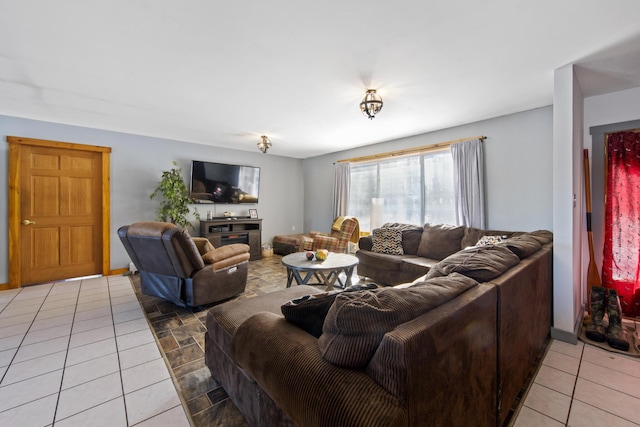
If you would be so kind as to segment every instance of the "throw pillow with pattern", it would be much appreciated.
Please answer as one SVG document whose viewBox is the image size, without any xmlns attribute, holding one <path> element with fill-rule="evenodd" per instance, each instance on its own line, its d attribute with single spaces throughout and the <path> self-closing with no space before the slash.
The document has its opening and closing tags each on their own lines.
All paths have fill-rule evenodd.
<svg viewBox="0 0 640 427">
<path fill-rule="evenodd" d="M 404 253 L 402 242 L 402 229 L 398 227 L 381 227 L 383 228 L 374 229 L 372 240 L 373 244 L 372 249 L 373 252 L 395 255 L 403 255 Z"/>
<path fill-rule="evenodd" d="M 476 247 L 494 245 L 500 243 L 504 241 L 506 237 L 505 236 L 495 235 L 486 235 L 481 237 L 475 245 Z"/>
</svg>

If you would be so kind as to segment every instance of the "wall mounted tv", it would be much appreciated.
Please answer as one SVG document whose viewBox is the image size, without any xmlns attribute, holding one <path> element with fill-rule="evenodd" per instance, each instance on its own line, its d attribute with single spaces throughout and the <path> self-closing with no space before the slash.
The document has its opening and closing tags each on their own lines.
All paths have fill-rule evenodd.
<svg viewBox="0 0 640 427">
<path fill-rule="evenodd" d="M 258 167 L 217 163 L 193 160 L 191 174 L 191 197 L 198 203 L 245 204 L 258 204 L 260 177 L 260 168 Z"/>
</svg>

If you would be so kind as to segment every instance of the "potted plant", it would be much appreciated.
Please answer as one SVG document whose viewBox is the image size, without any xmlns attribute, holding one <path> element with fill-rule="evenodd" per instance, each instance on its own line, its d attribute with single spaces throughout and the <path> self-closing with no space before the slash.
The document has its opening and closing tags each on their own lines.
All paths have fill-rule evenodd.
<svg viewBox="0 0 640 427">
<path fill-rule="evenodd" d="M 151 199 L 158 195 L 163 198 L 157 212 L 157 219 L 163 221 L 170 222 L 184 228 L 193 226 L 186 216 L 190 211 L 189 206 L 193 201 L 189 194 L 187 187 L 182 177 L 182 169 L 178 167 L 177 162 L 173 161 L 174 168 L 170 170 L 162 172 L 161 179 L 156 188 L 150 196 Z M 194 215 L 197 220 L 201 220 L 199 214 L 194 207 Z"/>
</svg>

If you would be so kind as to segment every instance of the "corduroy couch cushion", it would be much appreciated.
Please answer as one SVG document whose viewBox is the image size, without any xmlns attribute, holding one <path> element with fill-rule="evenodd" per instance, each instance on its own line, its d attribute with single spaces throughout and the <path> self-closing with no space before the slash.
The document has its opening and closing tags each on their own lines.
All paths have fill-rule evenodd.
<svg viewBox="0 0 640 427">
<path fill-rule="evenodd" d="M 505 246 L 521 259 L 524 259 L 541 249 L 542 246 L 538 240 L 532 236 L 525 234 L 517 236 L 512 237 L 502 242 L 503 245 Z"/>
<path fill-rule="evenodd" d="M 548 244 L 549 243 L 553 241 L 553 233 L 547 230 L 537 230 L 531 232 L 525 233 L 528 235 L 536 239 L 542 245 Z"/>
<path fill-rule="evenodd" d="M 448 301 L 477 285 L 477 281 L 455 273 L 447 277 L 441 277 L 421 282 L 408 288 L 399 289 L 393 288 L 386 288 L 355 293 L 343 293 L 338 295 L 325 320 L 322 334 L 317 342 L 324 359 L 338 366 L 349 368 L 362 368 L 366 367 L 377 348 L 385 333 L 406 322 Z"/>
<path fill-rule="evenodd" d="M 461 249 L 461 242 L 465 229 L 463 226 L 456 226 L 444 224 L 425 224 L 420 243 L 417 251 L 417 255 L 423 257 L 441 260 Z"/>
<path fill-rule="evenodd" d="M 307 295 L 288 301 L 281 306 L 282 313 L 287 320 L 309 333 L 317 338 L 322 334 L 322 329 L 325 318 L 337 295 L 342 292 L 353 292 L 377 288 L 376 284 L 357 284 L 346 288 L 346 289 Z"/>
<path fill-rule="evenodd" d="M 444 259 L 431 268 L 426 277 L 427 279 L 442 276 L 446 276 L 452 273 L 459 273 L 474 279 L 480 283 L 492 280 L 519 263 L 520 259 L 511 251 L 504 246 L 496 245 L 488 246 L 474 247 L 460 251 Z"/>
</svg>

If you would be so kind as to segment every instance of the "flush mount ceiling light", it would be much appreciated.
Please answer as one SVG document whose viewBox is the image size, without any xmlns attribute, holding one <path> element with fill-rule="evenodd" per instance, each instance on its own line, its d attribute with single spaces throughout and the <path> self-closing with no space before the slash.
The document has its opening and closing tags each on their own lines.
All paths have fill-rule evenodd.
<svg viewBox="0 0 640 427">
<path fill-rule="evenodd" d="M 268 138 L 267 136 L 263 135 L 261 137 L 261 141 L 257 143 L 257 148 L 264 153 L 266 153 L 269 148 L 271 148 L 272 144 Z"/>
<path fill-rule="evenodd" d="M 375 115 L 379 113 L 383 106 L 383 102 L 381 98 L 374 89 L 367 89 L 366 95 L 360 104 L 360 108 L 362 113 L 370 119 L 374 119 Z"/>
</svg>

